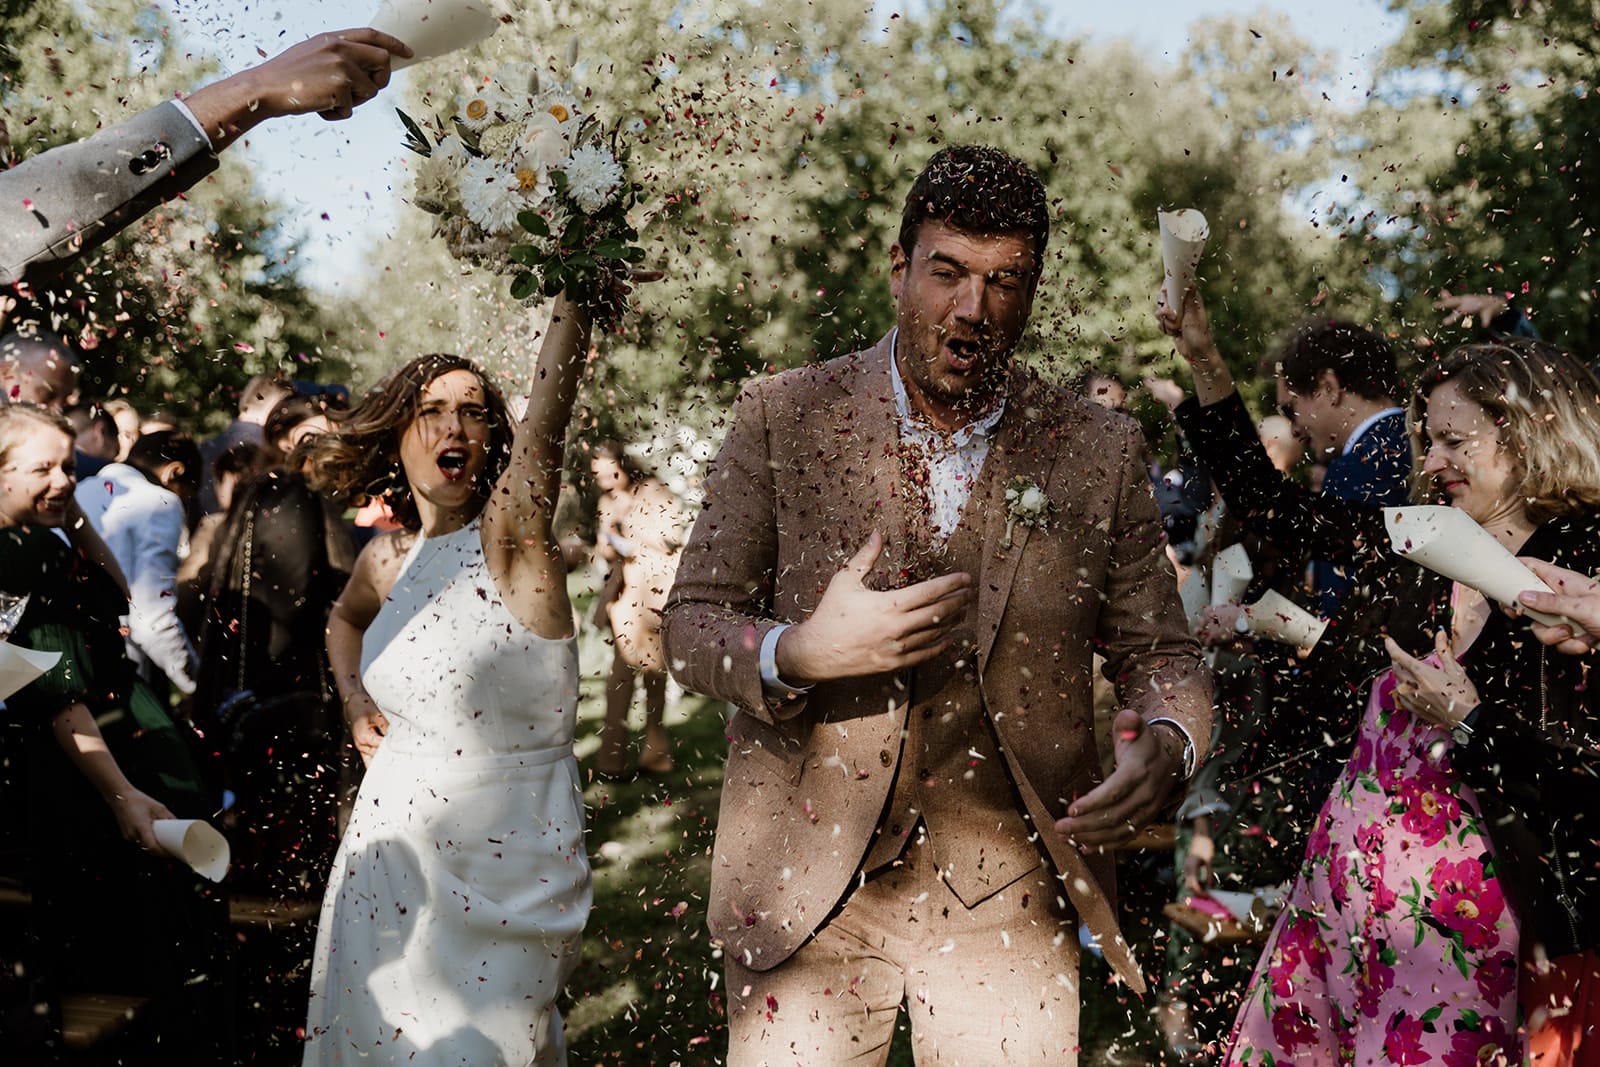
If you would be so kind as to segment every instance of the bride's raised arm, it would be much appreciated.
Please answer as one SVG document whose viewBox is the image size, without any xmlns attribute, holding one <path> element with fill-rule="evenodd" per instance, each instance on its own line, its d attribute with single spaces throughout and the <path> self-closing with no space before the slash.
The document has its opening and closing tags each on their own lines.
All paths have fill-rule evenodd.
<svg viewBox="0 0 1600 1067">
<path fill-rule="evenodd" d="M 513 614 L 543 637 L 561 637 L 572 633 L 571 611 L 565 589 L 566 571 L 552 533 L 552 520 L 559 488 L 567 430 L 588 351 L 591 328 L 590 312 L 563 294 L 556 299 L 534 371 L 525 413 L 515 427 L 510 462 L 489 496 L 484 512 L 483 541 L 486 557 L 506 605 Z"/>
</svg>

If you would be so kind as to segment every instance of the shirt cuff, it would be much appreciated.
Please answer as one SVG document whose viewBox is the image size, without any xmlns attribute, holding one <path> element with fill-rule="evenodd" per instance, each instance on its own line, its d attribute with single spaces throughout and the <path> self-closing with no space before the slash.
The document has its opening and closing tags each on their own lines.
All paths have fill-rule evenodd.
<svg viewBox="0 0 1600 1067">
<path fill-rule="evenodd" d="M 1187 729 L 1178 721 L 1169 717 L 1155 717 L 1146 720 L 1148 726 L 1153 727 L 1158 724 L 1165 724 L 1176 730 L 1183 740 L 1184 780 L 1192 779 L 1197 768 L 1197 750 L 1192 737 Z"/>
<path fill-rule="evenodd" d="M 801 686 L 791 685 L 781 680 L 777 672 L 776 657 L 776 650 L 780 637 L 792 624 L 780 623 L 770 629 L 763 638 L 759 654 L 759 674 L 764 689 L 768 696 L 783 699 L 788 699 L 808 692 L 812 686 Z"/>
<path fill-rule="evenodd" d="M 207 132 L 187 105 L 182 100 L 173 98 L 172 102 L 200 135 L 208 150 L 215 151 L 214 146 Z"/>
</svg>

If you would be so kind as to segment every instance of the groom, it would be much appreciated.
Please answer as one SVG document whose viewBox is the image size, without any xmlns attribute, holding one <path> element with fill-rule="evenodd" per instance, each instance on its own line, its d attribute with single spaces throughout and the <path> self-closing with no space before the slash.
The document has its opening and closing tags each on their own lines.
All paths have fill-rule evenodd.
<svg viewBox="0 0 1600 1067">
<path fill-rule="evenodd" d="M 1210 730 L 1210 682 L 1184 624 L 1133 422 L 1045 383 L 1011 359 L 1029 318 L 1049 231 L 1044 187 L 1026 165 L 992 148 L 959 145 L 938 152 L 912 186 L 890 263 L 898 327 L 874 347 L 749 384 L 741 394 L 664 616 L 667 659 L 684 686 L 734 702 L 707 921 L 726 952 L 732 1065 L 883 1062 L 901 1003 L 908 1005 L 918 1063 L 1074 1063 L 1077 1041 L 1078 924 L 1086 925 L 1115 971 L 1137 990 L 1144 983 L 1117 929 L 1111 856 L 1104 852 L 1156 816 L 1194 766 Z M 1116 770 L 1102 782 L 1091 704 L 1092 655 L 1101 653 L 1123 706 L 1113 726 Z"/>
</svg>

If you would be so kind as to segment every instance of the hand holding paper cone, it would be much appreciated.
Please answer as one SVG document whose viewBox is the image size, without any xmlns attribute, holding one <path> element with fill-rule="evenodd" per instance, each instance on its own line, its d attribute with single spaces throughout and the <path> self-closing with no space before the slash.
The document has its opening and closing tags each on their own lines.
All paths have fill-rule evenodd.
<svg viewBox="0 0 1600 1067">
<path fill-rule="evenodd" d="M 153 824 L 156 839 L 162 851 L 188 865 L 197 873 L 213 882 L 220 882 L 228 871 L 231 853 L 227 841 L 218 831 L 202 820 L 158 819 Z"/>
<path fill-rule="evenodd" d="M 1548 592 L 1550 588 L 1479 524 L 1459 508 L 1436 505 L 1384 508 L 1386 526 L 1394 551 L 1414 562 L 1480 592 L 1505 606 L 1518 604 L 1518 594 L 1530 590 Z M 1552 625 L 1566 623 L 1565 618 L 1522 606 L 1526 614 Z"/>
<path fill-rule="evenodd" d="M 1315 645 L 1326 629 L 1326 621 L 1303 609 L 1277 592 L 1269 590 L 1259 600 L 1244 609 L 1250 634 L 1302 648 L 1309 648 Z"/>
<path fill-rule="evenodd" d="M 371 27 L 392 35 L 410 46 L 414 54 L 410 60 L 396 58 L 391 65 L 394 70 L 468 47 L 490 36 L 500 25 L 486 0 L 383 0 L 370 22 Z"/>
<path fill-rule="evenodd" d="M 1158 211 L 1164 273 L 1164 285 L 1169 306 L 1180 307 L 1184 294 L 1193 286 L 1198 263 L 1209 235 L 1208 223 L 1203 215 L 1195 209 L 1182 209 L 1174 212 Z"/>
</svg>

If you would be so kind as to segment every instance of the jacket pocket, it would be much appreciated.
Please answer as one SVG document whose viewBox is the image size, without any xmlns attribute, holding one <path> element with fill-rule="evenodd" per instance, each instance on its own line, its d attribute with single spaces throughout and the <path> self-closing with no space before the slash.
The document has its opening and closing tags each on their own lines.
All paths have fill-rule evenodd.
<svg viewBox="0 0 1600 1067">
<path fill-rule="evenodd" d="M 785 730 L 767 723 L 742 710 L 737 710 L 729 722 L 726 733 L 730 745 L 729 758 L 729 771 L 731 776 L 741 761 L 747 760 L 778 774 L 793 785 L 799 783 L 804 767 L 804 745 Z"/>
</svg>

